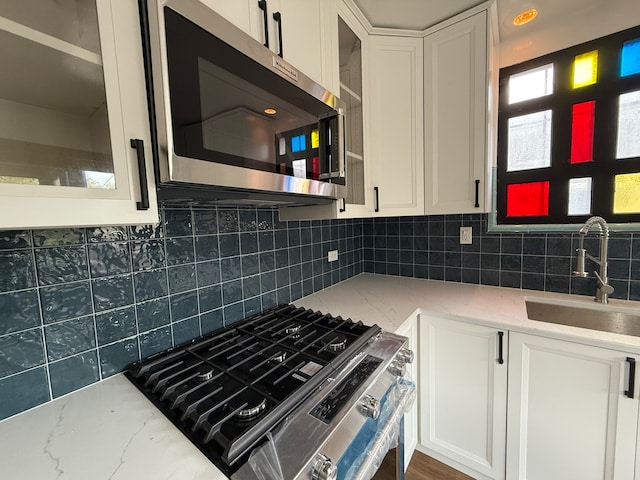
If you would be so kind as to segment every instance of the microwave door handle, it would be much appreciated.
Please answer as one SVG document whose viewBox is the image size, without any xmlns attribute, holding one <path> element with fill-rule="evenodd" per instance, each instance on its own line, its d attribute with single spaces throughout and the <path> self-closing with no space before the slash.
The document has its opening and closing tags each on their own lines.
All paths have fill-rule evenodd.
<svg viewBox="0 0 640 480">
<path fill-rule="evenodd" d="M 339 109 L 337 112 L 333 112 L 319 119 L 320 154 L 321 158 L 326 160 L 326 165 L 320 176 L 321 181 L 333 178 L 341 178 L 345 176 L 345 161 L 346 155 L 345 134 L 345 116 L 343 110 Z M 331 148 L 332 138 L 336 141 L 339 146 L 338 151 Z M 335 132 L 331 131 L 332 125 L 335 125 Z"/>
<path fill-rule="evenodd" d="M 346 122 L 344 110 L 340 108 L 338 110 L 337 122 L 338 134 L 338 142 L 339 148 L 337 152 L 337 173 L 336 171 L 338 177 L 345 177 L 346 148 L 346 140 L 345 136 Z"/>
</svg>

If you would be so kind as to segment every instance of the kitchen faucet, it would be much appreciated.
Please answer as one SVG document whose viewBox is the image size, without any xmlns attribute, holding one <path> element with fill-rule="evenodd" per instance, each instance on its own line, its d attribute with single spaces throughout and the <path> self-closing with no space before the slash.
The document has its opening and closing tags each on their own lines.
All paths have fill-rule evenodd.
<svg viewBox="0 0 640 480">
<path fill-rule="evenodd" d="M 608 296 L 613 293 L 614 289 L 608 282 L 608 276 L 607 272 L 608 266 L 608 246 L 609 228 L 606 222 L 602 217 L 596 216 L 591 216 L 579 230 L 579 246 L 576 250 L 577 254 L 576 269 L 573 274 L 580 277 L 587 277 L 588 273 L 585 270 L 585 258 L 588 258 L 599 265 L 599 272 L 594 271 L 598 284 L 594 301 L 605 304 L 609 302 Z M 584 245 L 584 237 L 595 223 L 600 227 L 600 257 L 596 258 L 586 252 Z"/>
</svg>

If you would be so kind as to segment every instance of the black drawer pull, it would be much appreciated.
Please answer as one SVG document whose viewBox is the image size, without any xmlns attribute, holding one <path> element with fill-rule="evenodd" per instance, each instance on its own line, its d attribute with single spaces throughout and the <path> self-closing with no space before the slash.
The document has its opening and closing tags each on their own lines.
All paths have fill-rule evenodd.
<svg viewBox="0 0 640 480">
<path fill-rule="evenodd" d="M 264 33 L 265 37 L 265 41 L 263 45 L 268 48 L 269 46 L 268 22 L 267 5 L 267 1 L 265 0 L 259 0 L 258 3 L 259 8 L 263 11 Z"/>
<path fill-rule="evenodd" d="M 481 180 L 477 179 L 475 181 L 475 202 L 474 206 L 475 208 L 479 208 L 480 207 L 479 202 L 479 187 L 480 181 Z"/>
<path fill-rule="evenodd" d="M 278 54 L 282 59 L 283 57 L 283 49 L 282 28 L 282 22 L 281 13 L 279 12 L 274 12 L 273 15 L 273 19 L 277 22 L 278 26 L 278 32 L 279 50 Z"/>
<path fill-rule="evenodd" d="M 498 364 L 504 364 L 503 351 L 503 340 L 504 332 L 500 331 L 498 333 L 498 358 L 497 360 Z"/>
<path fill-rule="evenodd" d="M 374 212 L 379 212 L 379 189 L 376 185 L 374 188 L 375 202 L 374 208 Z"/>
<path fill-rule="evenodd" d="M 136 202 L 137 210 L 149 210 L 149 196 L 147 178 L 145 157 L 143 140 L 137 139 L 131 139 L 130 141 L 131 147 L 135 149 L 137 154 L 138 173 L 139 175 L 140 187 L 141 201 Z"/>
<path fill-rule="evenodd" d="M 635 384 L 635 377 L 636 363 L 635 358 L 627 357 L 625 361 L 629 363 L 629 371 L 628 390 L 624 391 L 625 396 L 632 399 L 634 398 Z"/>
</svg>

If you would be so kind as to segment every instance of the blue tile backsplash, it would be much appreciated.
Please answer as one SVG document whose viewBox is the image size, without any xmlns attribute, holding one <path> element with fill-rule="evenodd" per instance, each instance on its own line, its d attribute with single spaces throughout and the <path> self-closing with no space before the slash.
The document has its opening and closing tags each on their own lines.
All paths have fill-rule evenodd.
<svg viewBox="0 0 640 480">
<path fill-rule="evenodd" d="M 367 272 L 458 282 L 586 295 L 594 295 L 596 282 L 594 277 L 580 278 L 570 275 L 575 265 L 574 254 L 578 244 L 578 225 L 575 234 L 547 233 L 487 233 L 487 214 L 466 214 L 462 215 L 442 215 L 367 219 L 363 220 L 363 270 Z M 611 235 L 609 242 L 609 276 L 611 285 L 616 289 L 611 298 L 640 300 L 640 234 L 616 233 Z M 471 226 L 473 230 L 472 245 L 459 245 L 459 230 L 460 226 Z M 593 234 L 584 239 L 587 251 L 597 256 L 599 248 L 597 235 Z"/>
<path fill-rule="evenodd" d="M 165 208 L 161 210 L 163 222 L 158 226 L 82 228 L 0 232 L 0 420 L 7 417 L 122 371 L 128 364 L 278 304 L 290 302 L 362 272 L 362 220 L 279 222 L 277 210 L 256 208 Z M 334 249 L 340 250 L 339 261 L 329 264 L 326 260 L 327 252 Z"/>
<path fill-rule="evenodd" d="M 487 234 L 485 214 L 338 220 L 279 222 L 276 210 L 257 208 L 189 208 L 163 207 L 160 226 L 80 228 L 0 232 L 0 420 L 124 370 L 128 364 L 280 303 L 288 303 L 365 271 L 390 275 L 590 295 L 595 291 L 595 279 L 571 277 L 577 234 Z M 613 297 L 640 301 L 640 234 L 613 234 L 609 244 L 611 284 L 616 288 Z M 459 226 L 473 226 L 473 244 L 459 245 Z M 595 236 L 586 238 L 586 250 L 597 254 L 599 242 Z M 326 262 L 327 251 L 336 249 L 340 252 L 338 262 Z"/>
</svg>

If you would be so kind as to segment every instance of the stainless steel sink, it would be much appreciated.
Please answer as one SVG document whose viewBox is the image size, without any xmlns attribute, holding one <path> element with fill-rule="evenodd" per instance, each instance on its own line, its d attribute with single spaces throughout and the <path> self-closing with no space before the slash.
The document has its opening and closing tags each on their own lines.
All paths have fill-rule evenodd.
<svg viewBox="0 0 640 480">
<path fill-rule="evenodd" d="M 543 298 L 525 297 L 525 301 L 528 318 L 534 320 L 601 331 L 636 336 L 640 337 L 640 308 L 623 304 L 610 303 L 605 305 L 597 303 L 590 299 L 580 300 L 571 300 Z"/>
</svg>

